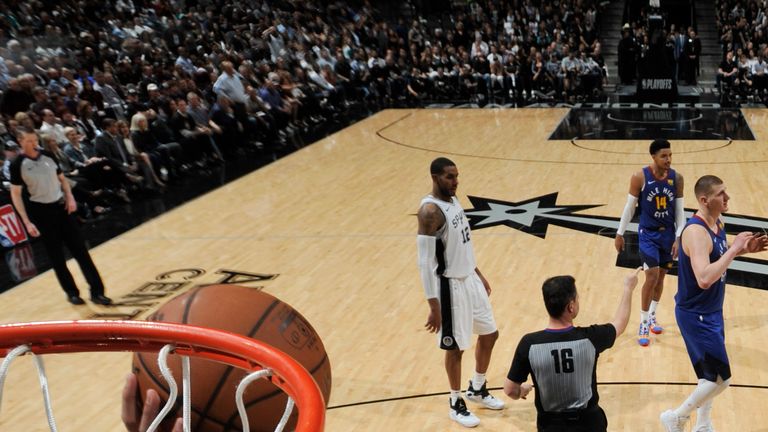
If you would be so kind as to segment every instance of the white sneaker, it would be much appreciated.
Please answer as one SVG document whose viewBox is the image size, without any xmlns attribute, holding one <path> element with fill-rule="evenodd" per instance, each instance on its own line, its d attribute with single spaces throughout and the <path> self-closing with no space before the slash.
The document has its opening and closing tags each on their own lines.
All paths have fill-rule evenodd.
<svg viewBox="0 0 768 432">
<path fill-rule="evenodd" d="M 459 397 L 455 404 L 451 404 L 449 414 L 451 419 L 466 427 L 476 427 L 480 422 L 479 418 L 477 417 L 467 409 L 466 405 L 463 399 Z M 450 398 L 449 403 L 450 405 Z"/>
<path fill-rule="evenodd" d="M 694 428 L 693 432 L 715 432 L 715 430 L 711 423 L 709 423 L 702 425 L 698 425 Z"/>
<path fill-rule="evenodd" d="M 689 417 L 684 417 L 678 416 L 673 410 L 668 410 L 663 412 L 660 416 L 660 420 L 664 427 L 667 432 L 684 432 L 684 427 L 686 423 L 689 419 Z"/>
<path fill-rule="evenodd" d="M 496 398 L 488 392 L 485 382 L 480 389 L 473 389 L 472 382 L 470 379 L 469 385 L 465 393 L 468 400 L 481 404 L 487 408 L 495 410 L 500 410 L 504 408 L 505 404 L 503 401 Z"/>
</svg>

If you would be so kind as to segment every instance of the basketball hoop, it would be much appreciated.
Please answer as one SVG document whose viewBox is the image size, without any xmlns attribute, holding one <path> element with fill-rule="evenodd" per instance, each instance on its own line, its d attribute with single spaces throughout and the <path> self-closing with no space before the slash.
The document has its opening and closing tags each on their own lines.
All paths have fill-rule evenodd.
<svg viewBox="0 0 768 432">
<path fill-rule="evenodd" d="M 324 430 L 325 402 L 317 384 L 307 370 L 290 356 L 260 341 L 232 333 L 203 327 L 163 322 L 86 320 L 23 323 L 0 325 L 0 357 L 13 357 L 29 352 L 37 355 L 80 352 L 112 352 L 123 351 L 160 352 L 167 345 L 172 345 L 174 353 L 181 356 L 202 358 L 227 364 L 251 372 L 259 372 L 258 377 L 265 377 L 288 394 L 290 407 L 292 399 L 299 408 L 299 415 L 295 432 L 311 432 Z"/>
</svg>

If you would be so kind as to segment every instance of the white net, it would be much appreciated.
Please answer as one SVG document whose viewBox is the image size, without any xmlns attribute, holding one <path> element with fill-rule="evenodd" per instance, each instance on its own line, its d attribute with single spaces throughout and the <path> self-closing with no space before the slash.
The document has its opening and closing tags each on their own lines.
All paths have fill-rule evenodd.
<svg viewBox="0 0 768 432">
<path fill-rule="evenodd" d="M 4 384 L 12 362 L 20 356 L 27 354 L 32 356 L 37 369 L 41 389 L 48 423 L 51 432 L 58 432 L 51 404 L 48 382 L 43 363 L 42 356 L 33 354 L 29 345 L 21 345 L 9 351 L 0 366 L 0 408 L 1 410 Z M 178 394 L 178 386 L 168 365 L 168 355 L 172 353 L 175 347 L 173 344 L 167 344 L 159 351 L 158 360 L 158 367 L 169 388 L 169 397 L 165 404 L 153 421 L 144 432 L 155 432 L 174 407 Z M 245 376 L 239 384 L 235 393 L 236 403 L 242 424 L 242 431 L 247 432 L 251 431 L 246 409 L 243 400 L 243 396 L 248 386 L 253 382 L 259 379 L 266 379 L 272 375 L 272 369 L 262 369 Z M 190 362 L 188 356 L 181 356 L 182 362 L 182 422 L 184 432 L 191 432 L 191 385 Z M 282 432 L 287 424 L 294 407 L 294 400 L 289 396 L 284 412 L 274 432 Z"/>
</svg>

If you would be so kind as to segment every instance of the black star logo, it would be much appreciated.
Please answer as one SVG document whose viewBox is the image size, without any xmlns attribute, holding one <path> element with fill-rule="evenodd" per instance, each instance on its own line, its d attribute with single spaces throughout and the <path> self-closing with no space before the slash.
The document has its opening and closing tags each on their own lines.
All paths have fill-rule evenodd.
<svg viewBox="0 0 768 432">
<path fill-rule="evenodd" d="M 611 229 L 615 230 L 618 226 L 618 220 L 596 216 L 582 215 L 571 215 L 575 212 L 601 206 L 601 205 L 556 205 L 558 192 L 518 202 L 511 202 L 472 196 L 467 196 L 474 207 L 465 211 L 472 229 L 480 229 L 500 225 L 504 225 L 544 239 L 548 225 L 553 224 L 589 232 L 598 233 Z"/>
</svg>

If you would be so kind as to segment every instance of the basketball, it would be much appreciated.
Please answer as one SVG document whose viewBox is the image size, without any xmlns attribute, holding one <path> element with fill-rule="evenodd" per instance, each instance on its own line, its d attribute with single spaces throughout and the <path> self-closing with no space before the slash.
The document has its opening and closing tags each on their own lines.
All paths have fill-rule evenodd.
<svg viewBox="0 0 768 432">
<path fill-rule="evenodd" d="M 327 404 L 331 389 L 331 372 L 330 363 L 320 338 L 306 319 L 289 305 L 270 295 L 256 289 L 234 285 L 211 285 L 193 289 L 169 301 L 148 317 L 148 321 L 174 322 L 220 329 L 247 336 L 267 343 L 283 351 L 294 358 L 310 372 L 319 386 Z M 235 391 L 238 384 L 249 372 L 228 365 L 204 359 L 191 358 L 191 382 L 192 430 L 207 432 L 242 431 L 241 424 L 235 400 Z M 248 412 L 250 426 L 253 431 L 274 431 L 285 409 L 288 395 L 265 378 L 250 383 L 242 398 Z M 133 369 L 138 379 L 140 394 L 138 403 L 142 403 L 148 388 L 155 388 L 164 403 L 170 391 L 157 366 L 157 353 L 134 353 Z M 179 388 L 176 410 L 166 417 L 166 423 L 170 423 L 181 414 L 181 361 L 178 355 L 169 355 L 168 362 Z M 296 407 L 285 430 L 292 430 L 298 417 Z"/>
</svg>

